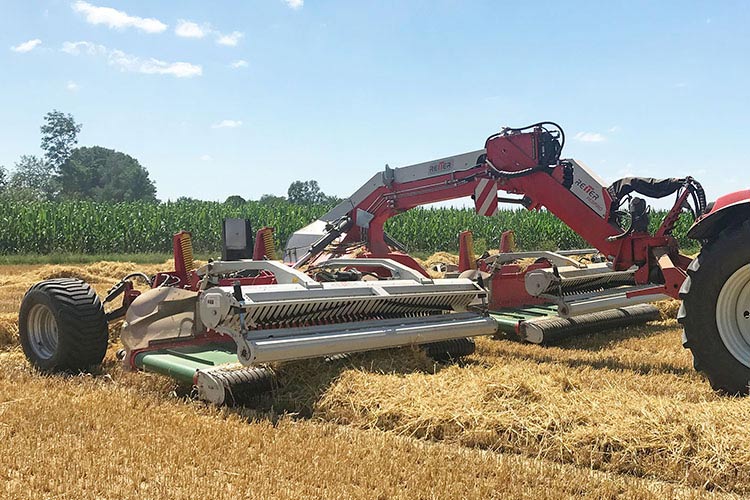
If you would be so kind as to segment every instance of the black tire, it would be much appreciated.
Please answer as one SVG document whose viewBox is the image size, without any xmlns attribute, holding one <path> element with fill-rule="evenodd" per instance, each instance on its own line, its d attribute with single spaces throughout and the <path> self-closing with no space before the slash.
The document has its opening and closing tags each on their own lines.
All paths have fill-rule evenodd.
<svg viewBox="0 0 750 500">
<path fill-rule="evenodd" d="M 95 291 L 86 283 L 79 279 L 67 278 L 59 278 L 40 282 L 32 286 L 27 292 L 21 304 L 19 315 L 19 336 L 24 353 L 33 366 L 45 372 L 86 370 L 101 363 L 106 353 L 108 341 L 108 329 L 103 307 Z M 55 327 L 57 332 L 52 341 L 47 333 Z"/>
<path fill-rule="evenodd" d="M 738 360 L 725 345 L 717 324 L 717 304 L 721 290 L 725 284 L 736 272 L 750 263 L 750 220 L 726 229 L 704 246 L 699 255 L 690 265 L 687 272 L 688 276 L 680 291 L 680 296 L 683 301 L 678 314 L 678 320 L 684 328 L 683 339 L 683 346 L 692 352 L 694 368 L 706 374 L 713 389 L 731 395 L 747 395 L 750 378 L 750 368 Z"/>
<path fill-rule="evenodd" d="M 476 349 L 475 341 L 471 338 L 458 338 L 426 344 L 420 346 L 428 357 L 440 362 L 445 362 L 454 361 L 474 353 Z"/>
</svg>

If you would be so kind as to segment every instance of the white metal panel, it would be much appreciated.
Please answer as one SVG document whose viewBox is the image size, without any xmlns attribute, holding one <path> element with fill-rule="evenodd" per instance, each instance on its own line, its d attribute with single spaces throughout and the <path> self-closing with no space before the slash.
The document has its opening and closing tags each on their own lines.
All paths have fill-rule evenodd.
<svg viewBox="0 0 750 500">
<path fill-rule="evenodd" d="M 305 254 L 311 245 L 321 238 L 325 233 L 325 222 L 332 222 L 348 215 L 369 196 L 377 189 L 388 184 L 386 178 L 386 172 L 395 182 L 400 183 L 429 178 L 452 172 L 457 172 L 471 168 L 475 166 L 480 156 L 486 153 L 485 148 L 471 152 L 460 154 L 426 162 L 379 172 L 373 176 L 353 194 L 322 216 L 315 222 L 295 232 L 287 241 L 284 259 L 288 262 L 295 262 Z"/>
<path fill-rule="evenodd" d="M 421 163 L 394 169 L 394 179 L 396 183 L 401 183 L 430 178 L 452 172 L 459 172 L 474 167 L 477 163 L 478 158 L 486 152 L 484 149 L 474 151 Z"/>
<path fill-rule="evenodd" d="M 573 183 L 570 191 L 580 199 L 602 218 L 606 217 L 607 207 L 605 205 L 604 189 L 604 181 L 584 164 L 576 160 L 569 160 L 573 167 Z"/>
<path fill-rule="evenodd" d="M 252 353 L 249 360 L 240 359 L 247 365 L 334 355 L 433 342 L 451 339 L 493 334 L 497 332 L 497 323 L 491 318 L 473 314 L 455 314 L 433 319 L 421 318 L 417 320 L 407 320 L 384 322 L 378 324 L 358 325 L 340 325 L 329 328 L 316 328 L 314 332 L 301 332 L 299 328 L 291 335 L 280 335 L 276 337 L 249 341 Z"/>
</svg>

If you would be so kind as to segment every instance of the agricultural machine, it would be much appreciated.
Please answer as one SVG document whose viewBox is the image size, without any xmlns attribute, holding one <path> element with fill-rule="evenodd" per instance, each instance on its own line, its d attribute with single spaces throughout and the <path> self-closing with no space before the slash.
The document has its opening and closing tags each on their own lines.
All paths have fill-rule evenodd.
<svg viewBox="0 0 750 500">
<path fill-rule="evenodd" d="M 548 343 L 568 335 L 656 319 L 659 312 L 648 303 L 665 298 L 682 298 L 679 319 L 684 328 L 683 345 L 692 351 L 696 369 L 706 372 L 713 388 L 732 394 L 748 394 L 750 364 L 750 190 L 731 193 L 707 205 L 702 186 L 692 178 L 623 178 L 608 186 L 580 161 L 560 158 L 565 141 L 564 131 L 554 123 L 544 122 L 520 129 L 506 128 L 488 138 L 482 150 L 378 173 L 323 217 L 292 235 L 286 246 L 283 263 L 275 260 L 270 228 L 259 230 L 254 243 L 249 222 L 231 219 L 224 221 L 222 258 L 195 268 L 189 233 L 174 235 L 175 270 L 149 276 L 138 273 L 127 276 L 111 290 L 103 303 L 121 300 L 123 305 L 108 312 L 91 287 L 78 279 L 54 279 L 35 284 L 26 294 L 18 317 L 24 352 L 35 367 L 45 371 L 85 369 L 102 361 L 108 344 L 108 323 L 125 317 L 121 334 L 123 361 L 128 368 L 163 373 L 195 387 L 200 398 L 215 403 L 235 402 L 274 386 L 271 363 L 416 344 L 437 359 L 457 358 L 473 353 L 473 336 L 509 336 L 534 343 Z M 394 240 L 383 231 L 386 220 L 418 205 L 471 196 L 480 215 L 493 216 L 500 202 L 517 204 L 530 210 L 547 209 L 593 246 L 584 260 L 568 252 L 515 252 L 506 244 L 499 254 L 471 258 L 469 237 L 462 238 L 460 275 L 436 280 Z M 680 253 L 673 231 L 681 212 L 689 212 L 695 220 L 687 235 L 703 244 L 701 254 L 694 260 Z M 649 232 L 651 211 L 644 198 L 660 198 L 674 194 L 674 204 L 655 231 Z M 133 284 L 140 279 L 149 287 L 142 293 Z"/>
</svg>

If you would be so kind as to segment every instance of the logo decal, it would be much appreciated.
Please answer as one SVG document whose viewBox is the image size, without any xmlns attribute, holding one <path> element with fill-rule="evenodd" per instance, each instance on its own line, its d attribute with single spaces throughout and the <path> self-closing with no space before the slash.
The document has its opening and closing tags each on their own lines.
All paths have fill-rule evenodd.
<svg viewBox="0 0 750 500">
<path fill-rule="evenodd" d="M 589 172 L 585 166 L 574 161 L 571 161 L 573 182 L 570 188 L 571 192 L 601 217 L 604 218 L 607 212 L 606 201 L 604 197 L 604 189 L 600 180 L 593 174 Z"/>
<path fill-rule="evenodd" d="M 575 185 L 583 191 L 592 201 L 596 201 L 600 198 L 600 194 L 596 193 L 595 187 L 585 182 L 580 178 L 575 180 Z"/>
<path fill-rule="evenodd" d="M 452 162 L 450 160 L 441 161 L 436 163 L 429 166 L 429 174 L 437 174 L 452 170 L 453 166 Z"/>
</svg>

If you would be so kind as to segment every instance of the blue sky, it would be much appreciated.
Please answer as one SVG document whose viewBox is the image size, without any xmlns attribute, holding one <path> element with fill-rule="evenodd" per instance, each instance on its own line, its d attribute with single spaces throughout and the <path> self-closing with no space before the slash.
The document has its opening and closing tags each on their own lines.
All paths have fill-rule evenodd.
<svg viewBox="0 0 750 500">
<path fill-rule="evenodd" d="M 693 175 L 704 184 L 710 198 L 747 186 L 750 59 L 750 2 L 583 2 L 251 0 L 230 2 L 89 0 L 1 1 L 0 6 L 0 111 L 0 164 L 10 168 L 21 154 L 39 154 L 39 128 L 44 114 L 53 108 L 72 113 L 84 126 L 78 144 L 102 146 L 129 153 L 148 169 L 162 199 L 184 196 L 218 200 L 235 193 L 253 199 L 265 193 L 284 194 L 291 181 L 316 178 L 326 193 L 347 196 L 384 165 L 399 166 L 481 148 L 486 137 L 504 125 L 518 126 L 546 119 L 561 123 L 569 138 L 564 155 L 582 160 L 609 182 L 626 175 L 667 176 Z"/>
</svg>

